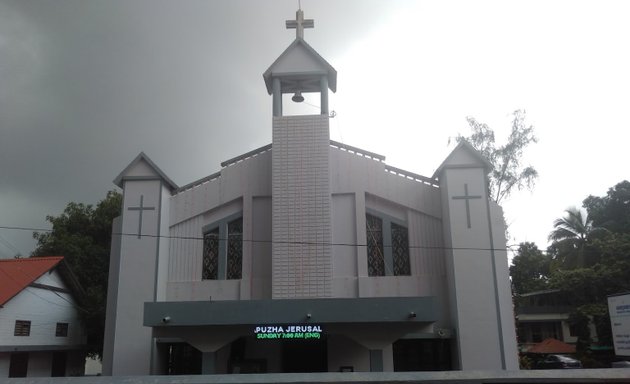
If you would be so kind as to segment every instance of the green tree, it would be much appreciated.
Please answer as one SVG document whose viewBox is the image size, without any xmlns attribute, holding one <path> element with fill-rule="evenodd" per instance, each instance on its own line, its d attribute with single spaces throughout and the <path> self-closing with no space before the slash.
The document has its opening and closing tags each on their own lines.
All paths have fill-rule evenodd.
<svg viewBox="0 0 630 384">
<path fill-rule="evenodd" d="M 122 195 L 115 191 L 110 191 L 104 199 L 95 206 L 72 202 L 68 204 L 62 214 L 58 216 L 47 216 L 46 220 L 52 224 L 52 232 L 36 232 L 32 235 L 37 241 L 37 246 L 31 256 L 62 255 L 85 292 L 85 297 L 80 310 L 87 329 L 89 352 L 92 356 L 102 354 L 110 248 L 111 242 L 112 220 L 120 214 L 122 203 Z"/>
<path fill-rule="evenodd" d="M 559 296 L 565 298 L 564 304 L 574 308 L 569 317 L 569 321 L 578 336 L 577 349 L 585 356 L 590 356 L 588 366 L 595 367 L 603 363 L 595 361 L 589 350 L 594 342 L 589 325 L 593 324 L 596 328 L 599 345 L 612 346 L 612 337 L 607 306 L 607 296 L 630 291 L 630 231 L 627 226 L 630 221 L 630 183 L 624 181 L 609 190 L 607 195 L 603 197 L 590 196 L 583 201 L 586 211 L 575 208 L 567 210 L 566 215 L 554 223 L 554 228 L 549 237 L 553 242 L 547 251 L 546 263 L 535 246 L 526 243 L 521 245 L 510 269 L 516 292 L 523 293 L 530 289 L 536 290 L 544 282 L 545 288 L 560 290 Z"/>
<path fill-rule="evenodd" d="M 630 233 L 620 233 L 606 232 L 601 236 L 593 239 L 585 251 L 591 254 L 592 264 L 585 268 L 561 269 L 552 272 L 549 282 L 551 288 L 560 289 L 569 299 L 568 305 L 573 305 L 575 309 L 571 314 L 569 321 L 577 332 L 578 338 L 578 349 L 584 351 L 593 343 L 588 325 L 591 321 L 595 326 L 599 344 L 612 345 L 612 335 L 607 304 L 607 296 L 618 293 L 630 291 Z"/>
<path fill-rule="evenodd" d="M 534 127 L 525 123 L 525 111 L 516 109 L 513 113 L 511 132 L 505 144 L 499 147 L 495 143 L 495 132 L 485 124 L 478 121 L 472 117 L 466 117 L 472 131 L 470 136 L 458 136 L 456 141 L 466 140 L 490 162 L 493 168 L 490 174 L 489 187 L 491 198 L 498 203 L 509 196 L 515 188 L 519 190 L 526 188 L 531 190 L 539 174 L 532 166 L 522 166 L 521 161 L 524 150 L 532 143 L 536 143 L 537 139 L 534 134 Z"/>
<path fill-rule="evenodd" d="M 584 200 L 583 203 L 593 221 L 593 225 L 603 227 L 613 232 L 622 233 L 630 233 L 630 182 L 626 180 L 617 184 L 608 190 L 607 195 L 603 197 L 599 197 L 591 195 Z"/>
<path fill-rule="evenodd" d="M 509 269 L 514 290 L 514 294 L 519 295 L 526 293 L 542 290 L 548 288 L 548 282 L 550 271 L 550 266 L 551 258 L 538 249 L 534 243 L 529 242 L 519 243 L 519 247 L 516 252 L 516 256 L 512 259 L 512 265 Z"/>
<path fill-rule="evenodd" d="M 580 268 L 586 265 L 585 255 L 587 246 L 592 236 L 605 230 L 600 227 L 595 227 L 590 219 L 586 211 L 574 207 L 566 210 L 563 217 L 555 220 L 553 224 L 553 229 L 548 238 L 553 244 L 561 263 L 564 268 Z"/>
</svg>

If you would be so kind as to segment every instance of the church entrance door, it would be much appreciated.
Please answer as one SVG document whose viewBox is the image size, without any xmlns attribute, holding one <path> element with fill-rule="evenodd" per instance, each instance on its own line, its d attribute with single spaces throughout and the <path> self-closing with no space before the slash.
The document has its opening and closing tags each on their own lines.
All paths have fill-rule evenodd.
<svg viewBox="0 0 630 384">
<path fill-rule="evenodd" d="M 318 340 L 283 340 L 282 347 L 282 362 L 283 372 L 288 373 L 328 372 L 327 361 L 327 342 L 326 337 Z"/>
</svg>

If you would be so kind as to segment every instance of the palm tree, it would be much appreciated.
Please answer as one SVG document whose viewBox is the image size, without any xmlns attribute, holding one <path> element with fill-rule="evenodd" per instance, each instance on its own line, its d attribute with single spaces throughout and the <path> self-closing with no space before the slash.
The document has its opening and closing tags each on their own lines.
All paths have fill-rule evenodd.
<svg viewBox="0 0 630 384">
<path fill-rule="evenodd" d="M 595 233 L 605 230 L 603 227 L 594 227 L 585 210 L 574 207 L 565 210 L 566 213 L 564 217 L 555 220 L 553 224 L 554 228 L 547 238 L 555 244 L 567 252 L 564 262 L 564 264 L 572 264 L 578 268 L 584 267 L 584 249 L 590 237 Z M 578 256 L 572 261 L 573 256 Z"/>
</svg>

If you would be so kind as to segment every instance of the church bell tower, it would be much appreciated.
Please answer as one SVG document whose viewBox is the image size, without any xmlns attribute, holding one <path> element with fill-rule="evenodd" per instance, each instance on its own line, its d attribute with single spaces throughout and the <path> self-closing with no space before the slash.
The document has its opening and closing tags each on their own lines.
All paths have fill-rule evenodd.
<svg viewBox="0 0 630 384">
<path fill-rule="evenodd" d="M 272 295 L 273 299 L 308 298 L 332 297 L 331 220 L 331 198 L 329 153 L 330 145 L 328 106 L 328 90 L 336 91 L 336 72 L 303 38 L 304 28 L 313 28 L 314 20 L 305 20 L 301 8 L 296 12 L 296 19 L 287 21 L 285 27 L 296 29 L 296 38 L 263 75 L 268 92 L 273 98 L 272 198 Z M 312 115 L 283 116 L 282 94 L 293 94 L 292 102 L 303 102 L 303 93 L 320 93 L 320 113 Z"/>
</svg>

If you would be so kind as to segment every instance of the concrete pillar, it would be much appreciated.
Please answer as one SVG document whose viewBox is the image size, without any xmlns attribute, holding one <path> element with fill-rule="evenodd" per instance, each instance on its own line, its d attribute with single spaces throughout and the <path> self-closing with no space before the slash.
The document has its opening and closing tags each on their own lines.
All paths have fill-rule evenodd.
<svg viewBox="0 0 630 384">
<path fill-rule="evenodd" d="M 275 77 L 272 84 L 273 100 L 273 116 L 276 117 L 282 116 L 282 97 L 280 79 Z"/>
<path fill-rule="evenodd" d="M 320 78 L 320 94 L 321 114 L 324 115 L 328 115 L 329 113 L 328 100 L 328 79 L 326 75 L 325 75 Z"/>
<path fill-rule="evenodd" d="M 217 352 L 203 352 L 202 355 L 202 374 L 212 374 L 216 373 L 217 365 L 216 361 L 217 359 Z"/>
<path fill-rule="evenodd" d="M 373 372 L 382 372 L 384 371 L 383 362 L 383 350 L 381 349 L 371 349 L 370 351 L 369 349 L 370 365 L 370 371 Z"/>
</svg>

